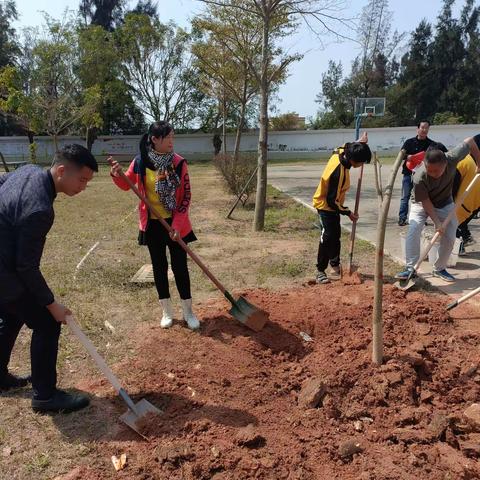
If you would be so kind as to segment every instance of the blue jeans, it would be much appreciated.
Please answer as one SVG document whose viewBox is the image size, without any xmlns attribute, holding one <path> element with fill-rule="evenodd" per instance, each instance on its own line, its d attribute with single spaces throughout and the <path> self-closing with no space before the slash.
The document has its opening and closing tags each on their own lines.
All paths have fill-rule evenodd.
<svg viewBox="0 0 480 480">
<path fill-rule="evenodd" d="M 408 217 L 409 206 L 409 202 L 411 193 L 413 187 L 412 176 L 403 174 L 402 183 L 402 195 L 400 204 L 399 217 L 399 221 L 406 221 Z"/>
</svg>

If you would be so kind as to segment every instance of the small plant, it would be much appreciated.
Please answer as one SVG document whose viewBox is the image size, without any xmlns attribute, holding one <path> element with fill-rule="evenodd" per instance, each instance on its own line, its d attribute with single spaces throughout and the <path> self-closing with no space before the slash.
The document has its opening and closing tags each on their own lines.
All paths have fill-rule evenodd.
<svg viewBox="0 0 480 480">
<path fill-rule="evenodd" d="M 215 156 L 214 161 L 214 165 L 222 175 L 229 192 L 235 195 L 239 195 L 247 183 L 255 169 L 256 165 L 256 156 L 253 154 L 243 154 L 239 155 L 236 161 L 232 155 L 226 155 L 220 154 Z M 248 186 L 244 193 L 245 193 L 247 197 L 255 190 L 256 182 L 254 178 Z"/>
<path fill-rule="evenodd" d="M 37 143 L 35 142 L 31 142 L 33 143 L 29 144 L 29 152 L 30 160 L 32 164 L 36 164 L 37 162 Z"/>
</svg>

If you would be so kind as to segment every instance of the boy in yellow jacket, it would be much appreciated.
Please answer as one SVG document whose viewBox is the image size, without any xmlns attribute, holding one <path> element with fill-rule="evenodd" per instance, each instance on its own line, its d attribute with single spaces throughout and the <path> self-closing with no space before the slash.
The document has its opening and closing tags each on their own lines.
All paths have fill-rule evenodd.
<svg viewBox="0 0 480 480">
<path fill-rule="evenodd" d="M 340 279 L 340 240 L 341 236 L 340 215 L 347 215 L 352 222 L 358 220 L 358 216 L 344 206 L 345 196 L 350 187 L 350 180 L 349 171 L 351 167 L 356 168 L 371 161 L 371 151 L 367 144 L 368 139 L 365 132 L 359 141 L 345 144 L 334 151 L 323 172 L 317 189 L 313 197 L 313 205 L 318 211 L 321 229 L 317 260 L 317 271 L 316 282 L 320 284 L 330 283 L 330 279 Z M 329 263 L 331 267 L 328 277 L 325 271 Z"/>
</svg>

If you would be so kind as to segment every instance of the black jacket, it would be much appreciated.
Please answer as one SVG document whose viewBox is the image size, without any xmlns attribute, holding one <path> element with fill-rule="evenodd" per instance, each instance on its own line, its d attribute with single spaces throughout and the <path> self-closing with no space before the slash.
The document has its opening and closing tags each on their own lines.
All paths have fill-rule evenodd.
<svg viewBox="0 0 480 480">
<path fill-rule="evenodd" d="M 6 303 L 17 299 L 26 291 L 42 305 L 51 304 L 54 300 L 54 296 L 40 271 L 40 263 L 47 234 L 53 225 L 54 217 L 53 202 L 56 196 L 55 186 L 50 172 L 33 165 L 26 165 L 11 173 L 0 175 L 0 303 Z"/>
<path fill-rule="evenodd" d="M 401 149 L 405 150 L 407 155 L 412 155 L 422 151 L 426 151 L 432 143 L 437 143 L 442 151 L 446 152 L 447 150 L 444 145 L 434 141 L 427 137 L 421 141 L 418 137 L 414 137 L 406 140 L 403 145 Z M 403 175 L 412 175 L 412 172 L 407 168 L 405 159 L 402 166 L 402 171 Z"/>
</svg>

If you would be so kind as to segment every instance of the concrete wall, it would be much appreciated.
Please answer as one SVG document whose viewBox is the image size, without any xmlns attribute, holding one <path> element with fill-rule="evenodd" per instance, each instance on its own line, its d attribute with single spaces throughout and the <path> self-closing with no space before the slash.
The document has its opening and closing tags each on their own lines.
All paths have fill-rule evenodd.
<svg viewBox="0 0 480 480">
<path fill-rule="evenodd" d="M 355 130 L 349 129 L 338 129 L 334 130 L 321 130 L 270 132 L 269 137 L 270 158 L 308 158 L 328 155 L 331 150 L 344 143 L 353 139 Z M 404 141 L 416 134 L 416 127 L 398 127 L 394 128 L 376 128 L 368 129 L 369 143 L 372 149 L 385 153 L 396 153 Z M 188 134 L 175 136 L 175 150 L 189 159 L 210 159 L 213 153 L 212 134 Z M 138 150 L 139 136 L 113 136 L 111 137 L 98 137 L 93 146 L 93 154 L 100 156 L 105 156 L 109 154 L 131 157 L 135 155 Z M 432 126 L 430 130 L 430 138 L 443 143 L 448 147 L 456 145 L 466 137 L 480 133 L 480 125 L 444 125 L 440 126 Z M 28 159 L 28 142 L 26 137 L 0 137 L 0 150 L 6 158 Z M 53 145 L 50 137 L 36 137 L 37 147 L 37 153 L 39 160 L 48 162 L 53 153 Z M 241 148 L 243 152 L 253 152 L 257 150 L 258 133 L 245 133 L 242 138 Z M 59 144 L 76 143 L 85 143 L 81 137 L 66 136 L 60 138 Z M 229 150 L 233 150 L 234 136 L 229 134 L 227 144 Z"/>
</svg>

